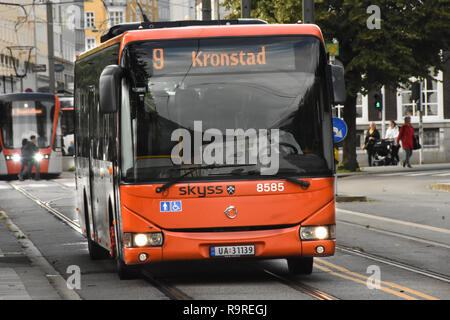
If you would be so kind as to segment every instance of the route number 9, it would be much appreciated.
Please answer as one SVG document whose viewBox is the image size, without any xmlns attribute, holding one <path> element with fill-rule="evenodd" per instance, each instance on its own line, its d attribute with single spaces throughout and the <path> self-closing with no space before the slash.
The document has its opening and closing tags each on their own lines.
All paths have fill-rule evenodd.
<svg viewBox="0 0 450 320">
<path fill-rule="evenodd" d="M 263 183 L 265 184 L 259 183 L 261 184 L 257 184 L 257 192 L 269 192 L 284 191 L 284 183 Z"/>
</svg>

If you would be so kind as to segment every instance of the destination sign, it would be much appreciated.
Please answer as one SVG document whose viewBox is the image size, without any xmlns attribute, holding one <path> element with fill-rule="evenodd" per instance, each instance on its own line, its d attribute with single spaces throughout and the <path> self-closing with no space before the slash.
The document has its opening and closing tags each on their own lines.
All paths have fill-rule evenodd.
<svg viewBox="0 0 450 320">
<path fill-rule="evenodd" d="M 43 110 L 42 109 L 28 108 L 16 108 L 11 110 L 13 116 L 16 115 L 31 115 L 42 114 L 43 112 Z"/>
<path fill-rule="evenodd" d="M 196 73 L 235 72 L 268 71 L 291 71 L 296 70 L 294 47 L 291 43 L 277 43 L 268 45 L 248 46 L 241 45 L 233 47 L 193 47 L 178 48 L 170 47 L 152 48 L 152 57 L 153 75 Z"/>
</svg>

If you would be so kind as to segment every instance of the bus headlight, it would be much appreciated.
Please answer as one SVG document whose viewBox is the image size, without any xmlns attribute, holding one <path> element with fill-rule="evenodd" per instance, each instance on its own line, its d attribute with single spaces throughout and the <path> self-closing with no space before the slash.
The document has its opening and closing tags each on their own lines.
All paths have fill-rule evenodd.
<svg viewBox="0 0 450 320">
<path fill-rule="evenodd" d="M 44 159 L 44 156 L 42 154 L 38 153 L 37 152 L 34 156 L 35 161 L 39 162 Z"/>
<path fill-rule="evenodd" d="M 335 239 L 335 225 L 328 225 L 324 226 L 302 226 L 300 229 L 300 236 L 301 240 L 318 240 Z"/>
<path fill-rule="evenodd" d="M 149 247 L 162 246 L 163 242 L 163 234 L 160 232 L 155 232 L 151 233 L 125 233 L 124 236 L 124 246 L 127 247 Z"/>
</svg>

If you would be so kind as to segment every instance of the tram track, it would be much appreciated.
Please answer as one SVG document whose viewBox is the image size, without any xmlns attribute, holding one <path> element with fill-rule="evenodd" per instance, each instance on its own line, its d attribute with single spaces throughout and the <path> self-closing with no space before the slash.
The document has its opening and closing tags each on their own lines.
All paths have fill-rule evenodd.
<svg viewBox="0 0 450 320">
<path fill-rule="evenodd" d="M 396 261 L 395 260 L 379 256 L 374 254 L 363 252 L 360 250 L 353 248 L 341 245 L 336 245 L 336 249 L 342 252 L 363 257 L 367 259 L 382 263 L 388 265 L 405 270 L 431 278 L 445 282 L 450 284 L 450 277 L 445 275 L 428 270 L 421 268 L 416 267 L 411 265 Z"/>
<path fill-rule="evenodd" d="M 448 283 L 450 283 L 450 277 L 427 270 L 403 263 L 387 258 L 369 253 L 353 248 L 337 244 L 336 249 L 341 252 L 358 256 L 385 264 Z M 297 291 L 312 297 L 318 300 L 338 300 L 340 299 L 323 291 L 305 284 L 298 280 L 292 279 L 288 276 L 262 268 L 262 272 L 270 278 Z M 196 299 L 162 278 L 156 277 L 149 271 L 144 268 L 141 273 L 143 279 L 160 291 L 168 298 L 172 300 L 192 300 Z M 68 225 L 73 229 L 82 234 L 81 228 L 79 224 L 69 218 L 46 202 L 38 198 L 23 188 L 10 182 L 11 187 L 18 191 Z M 55 185 L 60 186 L 60 184 Z"/>
</svg>

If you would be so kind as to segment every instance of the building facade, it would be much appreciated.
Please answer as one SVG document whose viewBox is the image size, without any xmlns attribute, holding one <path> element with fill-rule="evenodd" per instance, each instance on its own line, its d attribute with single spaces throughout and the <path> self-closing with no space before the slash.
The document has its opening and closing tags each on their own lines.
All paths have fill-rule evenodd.
<svg viewBox="0 0 450 320">
<path fill-rule="evenodd" d="M 92 0 L 88 1 L 84 1 L 84 17 L 85 39 L 85 49 L 89 50 L 100 44 L 100 36 L 111 27 L 118 24 L 143 21 L 142 14 L 143 12 L 150 21 L 157 21 L 158 15 L 158 1 L 154 0 L 133 0 L 129 1 L 123 0 Z"/>
<path fill-rule="evenodd" d="M 422 81 L 422 106 L 418 106 L 411 100 L 411 89 L 406 86 L 401 86 L 397 89 L 386 89 L 384 98 L 385 118 L 386 129 L 390 120 L 394 120 L 400 127 L 403 122 L 405 116 L 410 116 L 412 124 L 418 135 L 419 131 L 419 115 L 418 108 L 422 109 L 423 137 L 422 144 L 423 163 L 439 163 L 450 162 L 450 60 L 443 70 L 439 71 L 437 75 Z M 379 92 L 372 91 L 365 95 L 359 94 L 357 100 L 357 148 L 358 162 L 360 166 L 364 166 L 368 164 L 366 152 L 362 148 L 365 136 L 370 122 L 374 122 L 382 135 L 381 111 L 375 107 L 375 100 L 374 95 Z M 344 106 L 337 106 L 335 110 L 335 116 L 343 118 Z M 413 163 L 419 163 L 419 151 L 414 151 L 412 159 Z M 402 151 L 400 154 L 402 160 Z"/>
<path fill-rule="evenodd" d="M 0 5 L 0 92 L 5 93 L 26 91 L 49 92 L 49 68 L 47 26 L 47 7 L 43 1 L 24 0 L 20 2 L 23 6 Z M 53 0 L 53 28 L 55 76 L 55 89 L 59 92 L 71 93 L 73 89 L 73 66 L 76 55 L 84 50 L 84 35 L 81 17 L 84 6 L 80 3 L 70 3 L 60 0 Z M 21 69 L 26 64 L 26 76 L 20 77 L 24 72 L 17 72 L 17 67 Z M 22 46 L 21 50 L 10 50 L 10 48 Z M 30 56 L 23 53 L 30 48 Z"/>
</svg>

